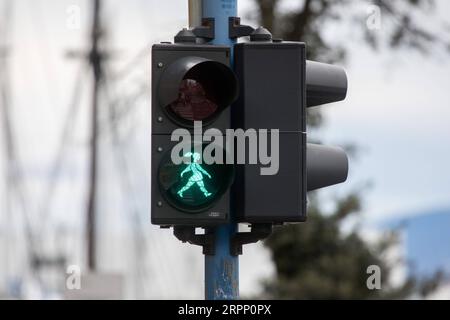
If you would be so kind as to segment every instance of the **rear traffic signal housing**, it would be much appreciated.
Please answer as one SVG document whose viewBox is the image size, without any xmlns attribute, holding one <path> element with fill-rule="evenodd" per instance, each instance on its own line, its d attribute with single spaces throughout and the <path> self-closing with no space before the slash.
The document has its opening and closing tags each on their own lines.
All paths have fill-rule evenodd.
<svg viewBox="0 0 450 320">
<path fill-rule="evenodd" d="M 348 160 L 344 151 L 339 148 L 309 144 L 306 140 L 306 108 L 338 101 L 345 99 L 347 91 L 347 76 L 342 68 L 327 64 L 306 60 L 306 44 L 299 42 L 272 41 L 271 37 L 267 37 L 267 30 L 257 29 L 263 36 L 250 38 L 255 40 L 235 45 L 235 59 L 234 64 L 240 87 L 240 95 L 232 110 L 233 125 L 238 128 L 279 129 L 279 170 L 277 175 L 260 175 L 260 165 L 245 164 L 236 166 L 236 176 L 232 194 L 235 211 L 239 222 L 281 224 L 287 222 L 302 222 L 306 220 L 307 192 L 345 181 L 348 173 Z"/>
<path fill-rule="evenodd" d="M 274 42 L 270 40 L 240 43 L 235 46 L 235 70 L 240 87 L 240 95 L 232 110 L 233 125 L 237 128 L 250 129 L 279 129 L 279 150 L 273 150 L 273 145 L 271 152 L 279 152 L 279 168 L 277 174 L 271 175 L 261 175 L 261 164 L 236 165 L 236 178 L 233 187 L 234 206 L 238 221 L 253 223 L 271 223 L 298 222 L 306 220 L 306 109 L 305 105 L 306 101 L 305 80 L 306 68 L 305 63 L 306 59 L 305 44 L 298 42 Z M 247 145 L 246 154 L 249 150 Z"/>
</svg>

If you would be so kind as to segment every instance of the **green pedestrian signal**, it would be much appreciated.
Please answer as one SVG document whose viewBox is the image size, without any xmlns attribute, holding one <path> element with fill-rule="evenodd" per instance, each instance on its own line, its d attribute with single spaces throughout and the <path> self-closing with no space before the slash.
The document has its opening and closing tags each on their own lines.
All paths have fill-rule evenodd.
<svg viewBox="0 0 450 320">
<path fill-rule="evenodd" d="M 203 211 L 211 207 L 224 194 L 231 184 L 233 175 L 233 166 L 225 164 L 207 164 L 202 161 L 202 154 L 193 150 L 184 154 L 183 157 L 185 161 L 180 164 L 175 164 L 171 158 L 171 150 L 164 155 L 160 164 L 158 175 L 159 186 L 161 194 L 170 205 L 179 210 L 189 213 L 195 213 Z"/>
<path fill-rule="evenodd" d="M 211 175 L 198 163 L 201 158 L 200 154 L 196 152 L 192 153 L 190 152 L 186 154 L 185 153 L 184 157 L 191 157 L 191 163 L 187 165 L 187 167 L 181 172 L 180 177 L 183 178 L 183 175 L 189 172 L 193 172 L 187 183 L 176 193 L 183 199 L 183 192 L 189 190 L 192 186 L 196 184 L 203 193 L 205 197 L 210 197 L 213 193 L 208 192 L 203 181 L 203 175 L 206 175 L 210 179 L 212 179 Z"/>
</svg>

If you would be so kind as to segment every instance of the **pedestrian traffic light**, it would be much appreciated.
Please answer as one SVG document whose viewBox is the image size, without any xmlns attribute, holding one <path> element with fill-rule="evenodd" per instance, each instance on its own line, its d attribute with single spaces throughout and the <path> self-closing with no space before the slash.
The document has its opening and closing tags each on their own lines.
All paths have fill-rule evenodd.
<svg viewBox="0 0 450 320">
<path fill-rule="evenodd" d="M 230 215 L 229 204 L 229 187 L 233 178 L 233 166 L 228 164 L 206 163 L 203 158 L 204 150 L 214 143 L 197 142 L 194 124 L 201 122 L 204 129 L 214 128 L 223 131 L 230 127 L 230 105 L 237 97 L 238 90 L 236 78 L 230 66 L 230 47 L 195 44 L 195 37 L 190 37 L 189 32 L 185 30 L 177 36 L 178 44 L 165 43 L 154 45 L 152 52 L 152 197 L 152 223 L 165 226 L 179 225 L 200 226 L 228 223 Z M 182 149 L 178 149 L 179 142 L 171 140 L 172 134 L 178 130 L 177 138 L 181 140 L 189 136 L 190 142 Z M 181 162 L 174 161 L 174 156 L 181 158 Z"/>
<path fill-rule="evenodd" d="M 192 226 L 207 227 L 231 222 L 231 212 L 235 221 L 256 224 L 281 224 L 287 222 L 301 222 L 306 220 L 307 192 L 345 181 L 347 177 L 348 161 L 345 152 L 338 148 L 307 144 L 306 123 L 306 108 L 343 100 L 347 92 L 347 79 L 345 71 L 340 67 L 306 60 L 306 44 L 299 42 L 288 42 L 272 39 L 270 32 L 263 28 L 257 28 L 250 36 L 250 41 L 239 43 L 234 46 L 234 59 L 232 68 L 230 47 L 205 44 L 196 38 L 190 30 L 184 30 L 177 35 L 175 44 L 164 43 L 153 46 L 152 75 L 152 223 L 164 226 Z M 229 130 L 243 132 L 243 149 L 233 143 L 231 149 L 227 139 Z M 263 149 L 276 160 L 275 166 L 267 169 L 267 161 L 253 162 L 249 158 L 264 155 Z M 210 162 L 204 154 L 209 154 L 214 158 L 219 153 L 226 154 L 227 161 Z M 252 133 L 260 134 L 257 147 L 250 141 Z M 201 122 L 200 133 L 196 125 Z M 236 27 L 233 21 L 229 28 Z"/>
</svg>

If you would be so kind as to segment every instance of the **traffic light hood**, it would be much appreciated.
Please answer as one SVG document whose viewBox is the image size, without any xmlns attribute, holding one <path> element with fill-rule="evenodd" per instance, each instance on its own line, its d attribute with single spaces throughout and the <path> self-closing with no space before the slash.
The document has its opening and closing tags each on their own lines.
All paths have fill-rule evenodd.
<svg viewBox="0 0 450 320">
<path fill-rule="evenodd" d="M 348 86 L 346 73 L 344 69 L 340 67 L 328 64 L 311 61 L 306 61 L 306 95 L 307 107 L 315 106 L 340 101 L 345 99 L 347 92 L 347 86 Z"/>
<path fill-rule="evenodd" d="M 348 158 L 344 150 L 340 148 L 313 144 L 307 144 L 307 190 L 310 191 L 344 182 L 347 178 L 348 174 Z"/>
</svg>

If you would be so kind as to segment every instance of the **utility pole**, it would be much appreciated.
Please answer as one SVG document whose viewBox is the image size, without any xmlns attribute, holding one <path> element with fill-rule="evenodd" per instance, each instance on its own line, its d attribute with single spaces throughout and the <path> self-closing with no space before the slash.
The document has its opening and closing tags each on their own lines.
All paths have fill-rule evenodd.
<svg viewBox="0 0 450 320">
<path fill-rule="evenodd" d="M 231 255 L 230 246 L 231 240 L 233 236 L 237 231 L 237 225 L 234 221 L 234 212 L 230 212 L 232 221 L 230 224 L 217 227 L 211 230 L 215 235 L 215 255 L 205 255 L 205 298 L 208 300 L 233 300 L 239 298 L 239 261 L 238 256 Z M 229 38 L 229 17 L 237 17 L 237 0 L 224 0 L 208 1 L 204 0 L 202 3 L 202 18 L 215 18 L 215 37 L 211 44 L 224 45 L 229 45 L 231 48 L 231 55 L 233 58 L 233 46 L 237 41 Z"/>
<path fill-rule="evenodd" d="M 201 25 L 202 15 L 202 0 L 188 0 L 189 13 L 189 28 L 192 28 L 197 27 Z"/>
<path fill-rule="evenodd" d="M 103 75 L 102 68 L 102 61 L 103 57 L 100 48 L 100 40 L 102 36 L 102 28 L 100 18 L 101 4 L 101 0 L 94 0 L 93 5 L 93 21 L 91 35 L 91 40 L 92 44 L 89 56 L 89 60 L 92 68 L 94 79 L 92 97 L 91 133 L 90 156 L 89 163 L 90 161 L 89 184 L 86 224 L 87 236 L 87 263 L 90 271 L 95 271 L 97 266 L 96 261 L 96 253 L 97 249 L 96 242 L 96 207 L 97 191 L 98 169 L 98 125 L 100 88 Z"/>
</svg>

